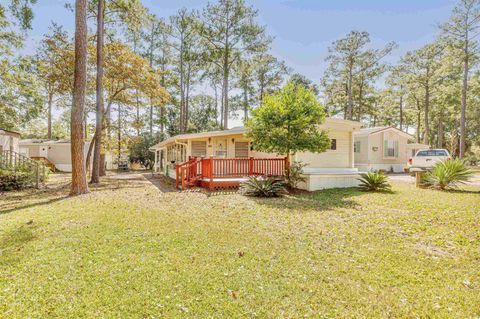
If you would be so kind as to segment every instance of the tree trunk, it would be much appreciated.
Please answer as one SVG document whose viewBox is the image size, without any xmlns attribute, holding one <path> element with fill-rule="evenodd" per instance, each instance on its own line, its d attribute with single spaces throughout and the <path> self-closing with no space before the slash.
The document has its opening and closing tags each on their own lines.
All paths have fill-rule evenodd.
<svg viewBox="0 0 480 319">
<path fill-rule="evenodd" d="M 226 130 L 228 129 L 229 105 L 229 100 L 228 102 L 229 93 L 228 95 L 229 87 L 229 76 L 228 61 L 229 60 L 225 59 L 224 64 L 223 85 L 223 94 L 224 98 L 223 107 L 223 129 Z"/>
<path fill-rule="evenodd" d="M 428 111 L 429 113 L 430 94 L 429 85 L 427 84 L 425 88 L 425 96 L 424 115 L 424 136 L 423 143 L 427 145 L 429 144 L 429 116 Z"/>
<path fill-rule="evenodd" d="M 465 42 L 464 55 L 464 65 L 462 93 L 461 106 L 460 130 L 459 156 L 460 158 L 464 157 L 466 149 L 465 137 L 466 133 L 466 110 L 468 85 L 469 63 L 469 55 L 468 57 L 469 49 L 469 44 L 468 39 Z M 468 38 L 468 34 L 467 37 Z"/>
<path fill-rule="evenodd" d="M 400 97 L 399 106 L 399 127 L 403 132 L 403 96 L 401 93 Z M 400 90 L 403 90 L 403 88 L 401 85 Z"/>
<path fill-rule="evenodd" d="M 248 113 L 248 107 L 249 109 L 248 100 L 248 90 L 246 85 L 245 85 L 243 90 L 244 108 L 244 122 L 248 121 L 249 114 Z"/>
<path fill-rule="evenodd" d="M 182 35 L 180 47 L 180 133 L 184 133 L 185 131 L 184 120 L 185 104 L 184 83 L 184 64 L 183 39 L 183 35 Z"/>
<path fill-rule="evenodd" d="M 417 139 L 417 143 L 420 143 L 421 141 L 420 133 L 421 127 L 421 111 L 420 104 L 418 99 L 416 99 L 417 113 L 417 124 L 416 131 Z"/>
<path fill-rule="evenodd" d="M 91 143 L 94 143 L 94 151 L 92 168 L 91 179 L 91 183 L 97 184 L 100 180 L 101 151 L 102 143 L 102 132 L 104 107 L 103 92 L 103 59 L 104 25 L 104 0 L 98 0 L 97 25 L 97 56 L 96 93 L 96 126 L 94 138 Z M 87 160 L 89 160 L 89 156 L 87 156 Z"/>
<path fill-rule="evenodd" d="M 118 150 L 117 164 L 118 166 L 120 165 L 121 155 L 121 104 L 118 104 L 118 129 L 117 133 L 118 145 L 117 144 Z"/>
<path fill-rule="evenodd" d="M 353 81 L 353 65 L 350 65 L 349 67 L 348 82 L 348 104 L 347 109 L 346 116 L 345 116 L 347 120 L 353 120 L 353 87 L 352 89 Z"/>
<path fill-rule="evenodd" d="M 363 80 L 361 84 L 360 83 L 359 92 L 358 108 L 357 117 L 357 121 L 361 122 L 362 112 L 363 94 Z"/>
<path fill-rule="evenodd" d="M 140 109 L 139 92 L 137 88 L 136 91 L 136 129 L 137 137 L 140 136 Z"/>
<path fill-rule="evenodd" d="M 437 142 L 437 147 L 439 148 L 443 148 L 444 140 L 444 131 L 443 118 L 443 114 L 440 114 L 439 119 L 438 131 Z"/>
<path fill-rule="evenodd" d="M 53 95 L 54 94 L 50 93 L 48 95 L 48 122 L 47 135 L 47 139 L 52 139 L 52 109 L 53 99 Z"/>
<path fill-rule="evenodd" d="M 75 59 L 74 82 L 73 99 L 71 117 L 71 149 L 72 171 L 72 178 L 70 194 L 73 196 L 88 193 L 89 191 L 86 176 L 86 170 L 84 154 L 84 147 L 83 124 L 85 98 L 86 88 L 87 44 L 87 0 L 76 0 L 75 11 Z"/>
</svg>

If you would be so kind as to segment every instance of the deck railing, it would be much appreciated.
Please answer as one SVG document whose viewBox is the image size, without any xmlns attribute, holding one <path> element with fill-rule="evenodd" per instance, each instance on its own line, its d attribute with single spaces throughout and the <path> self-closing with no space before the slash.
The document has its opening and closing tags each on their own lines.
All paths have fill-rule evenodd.
<svg viewBox="0 0 480 319">
<path fill-rule="evenodd" d="M 6 150 L 0 152 L 0 168 L 4 169 L 8 169 L 14 172 L 14 173 L 21 168 L 27 169 L 33 173 L 35 187 L 39 187 L 40 183 L 44 182 L 46 178 L 47 169 L 44 163 L 34 160 L 21 154 L 14 151 Z"/>
<path fill-rule="evenodd" d="M 249 158 L 191 158 L 186 162 L 176 166 L 176 185 L 182 189 L 192 186 L 199 181 L 208 181 L 213 182 L 213 179 L 217 179 L 240 178 L 252 176 L 284 176 L 287 163 L 287 158 L 271 158 L 259 159 L 251 157 Z"/>
</svg>

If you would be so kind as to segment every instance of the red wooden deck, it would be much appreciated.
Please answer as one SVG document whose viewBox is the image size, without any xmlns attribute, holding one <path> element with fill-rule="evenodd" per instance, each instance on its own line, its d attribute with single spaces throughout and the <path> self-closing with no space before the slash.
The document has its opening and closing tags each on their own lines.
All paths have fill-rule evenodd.
<svg viewBox="0 0 480 319">
<path fill-rule="evenodd" d="M 188 161 L 176 166 L 176 184 L 177 188 L 185 189 L 194 186 L 199 186 L 211 189 L 228 189 L 238 187 L 241 182 L 245 180 L 250 176 L 284 176 L 287 163 L 287 158 L 268 158 L 264 159 L 250 158 L 192 158 Z"/>
</svg>

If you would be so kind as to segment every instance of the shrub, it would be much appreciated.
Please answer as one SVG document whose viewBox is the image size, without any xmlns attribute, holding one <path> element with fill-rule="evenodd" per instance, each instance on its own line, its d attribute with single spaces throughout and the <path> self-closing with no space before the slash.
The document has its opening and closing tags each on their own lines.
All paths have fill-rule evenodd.
<svg viewBox="0 0 480 319">
<path fill-rule="evenodd" d="M 362 174 L 360 179 L 358 179 L 360 182 L 359 188 L 365 191 L 387 191 L 391 189 L 391 186 L 388 181 L 388 177 L 378 170 L 377 172 L 370 172 Z"/>
<path fill-rule="evenodd" d="M 302 176 L 303 172 L 303 168 L 308 165 L 307 164 L 300 162 L 294 162 L 290 165 L 288 173 L 286 177 L 286 185 L 291 188 L 297 188 L 298 184 L 301 182 L 305 182 L 306 178 Z"/>
<path fill-rule="evenodd" d="M 270 177 L 257 177 L 249 177 L 249 179 L 240 185 L 240 193 L 247 196 L 260 197 L 278 197 L 282 195 L 287 193 L 285 187 L 286 183 L 284 181 L 280 181 L 274 178 Z"/>
<path fill-rule="evenodd" d="M 27 172 L 7 170 L 2 169 L 0 172 L 0 191 L 4 191 L 19 190 L 29 187 L 33 187 L 35 180 L 33 175 Z"/>
<path fill-rule="evenodd" d="M 436 163 L 433 168 L 430 172 L 426 173 L 425 178 L 425 184 L 431 187 L 443 190 L 449 188 L 453 188 L 458 187 L 459 184 L 463 184 L 467 182 L 473 176 L 473 171 L 468 168 L 463 160 L 459 159 L 454 159 L 452 160 L 448 160 Z"/>
</svg>

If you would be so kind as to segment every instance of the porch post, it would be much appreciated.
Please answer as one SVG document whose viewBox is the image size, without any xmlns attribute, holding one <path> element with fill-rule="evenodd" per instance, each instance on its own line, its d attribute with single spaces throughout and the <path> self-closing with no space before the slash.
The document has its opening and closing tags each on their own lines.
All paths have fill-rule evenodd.
<svg viewBox="0 0 480 319">
<path fill-rule="evenodd" d="M 176 187 L 178 190 L 179 182 L 179 164 L 177 164 L 175 165 L 176 177 L 175 175 L 176 181 Z"/>
<path fill-rule="evenodd" d="M 209 179 L 210 177 L 209 184 L 209 188 L 212 189 L 213 189 L 213 180 L 214 164 L 214 160 L 213 160 L 214 158 L 212 154 L 210 157 L 210 174 Z"/>
<path fill-rule="evenodd" d="M 254 158 L 252 157 L 250 157 L 249 160 L 249 171 L 248 175 L 251 176 L 253 175 L 253 162 Z"/>
</svg>

